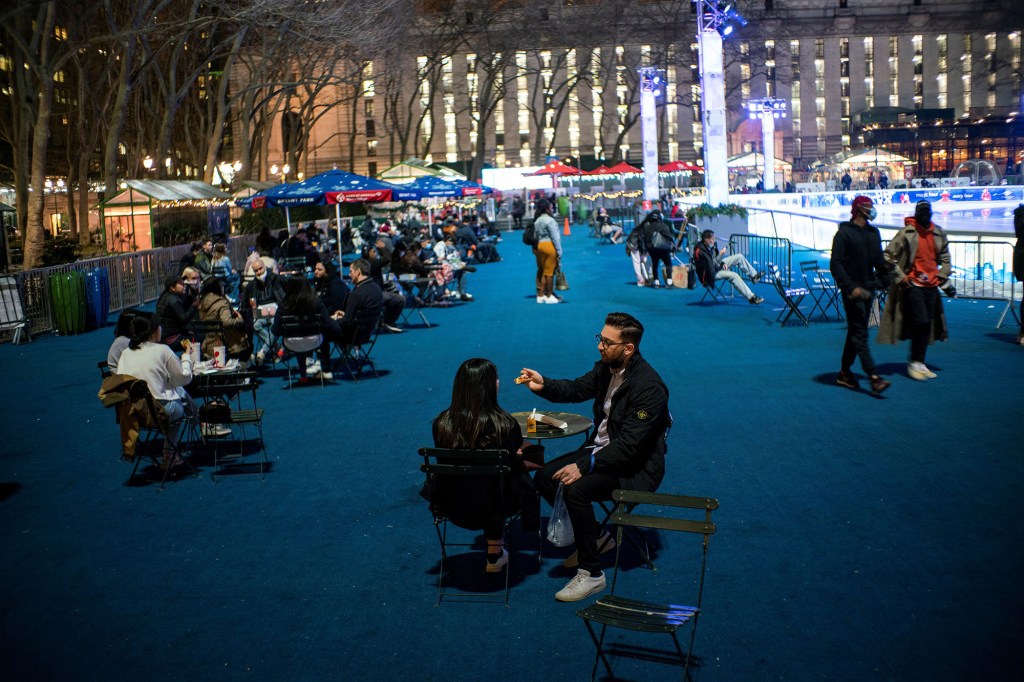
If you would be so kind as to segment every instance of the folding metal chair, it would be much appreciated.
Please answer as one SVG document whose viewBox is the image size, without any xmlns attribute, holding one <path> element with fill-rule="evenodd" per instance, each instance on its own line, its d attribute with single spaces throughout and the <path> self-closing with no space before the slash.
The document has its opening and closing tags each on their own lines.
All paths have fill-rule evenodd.
<svg viewBox="0 0 1024 682">
<path fill-rule="evenodd" d="M 280 336 L 283 348 L 291 352 L 285 356 L 285 369 L 289 390 L 292 386 L 290 360 L 293 354 L 301 353 L 308 354 L 315 352 L 321 345 L 323 341 L 323 326 L 320 317 L 315 315 L 300 316 L 282 315 L 280 330 Z M 305 367 L 299 367 L 300 379 L 304 379 Z M 322 371 L 320 382 L 323 388 L 324 382 Z"/>
<path fill-rule="evenodd" d="M 379 334 L 380 324 L 383 315 L 382 311 L 357 314 L 355 334 L 351 341 L 344 346 L 335 344 L 341 355 L 340 359 L 353 382 L 358 380 L 357 374 L 361 373 L 363 367 L 368 365 L 376 378 L 380 378 L 370 354 L 376 343 Z"/>
<path fill-rule="evenodd" d="M 613 493 L 613 500 L 621 505 L 610 521 L 617 526 L 618 547 L 610 592 L 593 604 L 578 611 L 577 615 L 583 619 L 596 648 L 591 680 L 595 679 L 599 662 L 603 664 L 609 676 L 615 678 L 608 657 L 619 656 L 680 665 L 684 668 L 684 679 L 691 679 L 689 668 L 700 664 L 692 654 L 698 620 L 701 613 L 704 582 L 706 571 L 709 537 L 717 531 L 710 514 L 719 506 L 717 499 L 709 498 L 618 490 Z M 701 536 L 701 559 L 696 582 L 697 588 L 693 606 L 654 603 L 626 598 L 616 594 L 619 575 L 622 533 L 625 527 L 642 528 L 693 533 Z M 604 641 L 608 626 L 637 632 L 670 634 L 675 650 L 656 650 L 627 643 Z M 638 515 L 624 510 L 626 506 L 639 504 L 660 509 L 659 515 Z M 676 632 L 686 625 L 690 626 L 689 645 L 684 654 Z M 697 510 L 702 512 L 697 519 L 685 518 L 686 510 Z M 595 631 L 595 623 L 600 625 L 599 632 Z"/>
<path fill-rule="evenodd" d="M 230 437 L 203 438 L 204 443 L 213 445 L 214 467 L 211 478 L 215 483 L 218 476 L 258 473 L 263 481 L 269 466 L 262 427 L 264 409 L 257 406 L 256 394 L 259 384 L 255 371 L 227 371 L 197 375 L 189 390 L 192 396 L 204 402 L 199 411 L 202 424 L 228 427 L 232 432 Z M 260 460 L 257 467 L 246 463 L 246 428 L 251 426 L 257 429 Z M 221 445 L 225 443 L 236 443 L 239 451 L 223 453 Z M 243 393 L 251 396 L 252 407 L 243 406 L 242 397 Z M 227 408 L 212 404 L 214 400 L 223 401 Z"/>
<path fill-rule="evenodd" d="M 133 481 L 143 458 L 148 459 L 157 470 L 162 472 L 159 482 L 162 491 L 174 467 L 163 461 L 163 447 L 157 448 L 158 442 L 166 438 L 170 427 L 178 423 L 187 422 L 190 418 L 187 414 L 176 422 L 170 422 L 165 409 L 153 396 L 145 380 L 125 375 L 110 375 L 104 379 L 103 390 L 107 391 L 112 384 L 118 383 L 125 389 L 126 397 L 116 402 L 104 401 L 104 406 L 116 408 L 117 422 L 121 426 L 122 456 L 123 461 L 133 461 L 134 465 L 125 485 L 130 485 Z M 198 477 L 198 473 L 190 461 L 184 457 L 180 447 L 181 435 L 179 430 L 179 444 L 172 444 L 173 459 L 179 459 L 191 472 L 194 477 Z M 138 431 L 128 428 L 129 424 L 134 425 Z"/>
<path fill-rule="evenodd" d="M 710 286 L 701 282 L 701 284 L 704 288 L 704 293 L 698 304 L 703 304 L 709 295 L 711 298 L 710 303 L 722 303 L 728 305 L 730 304 L 727 295 L 723 289 L 728 283 L 724 280 L 715 279 Z"/>
<path fill-rule="evenodd" d="M 487 498 L 496 501 L 496 510 L 502 519 L 504 542 L 508 545 L 510 527 L 520 516 L 520 511 L 509 497 L 507 479 L 512 473 L 508 451 L 493 449 L 487 450 L 420 448 L 418 452 L 423 459 L 421 470 L 425 473 L 427 488 L 436 491 L 446 484 L 457 485 L 460 481 L 470 485 L 486 485 L 490 493 Z M 432 501 L 430 507 L 441 553 L 439 565 L 437 607 L 446 596 L 453 601 L 485 601 L 502 602 L 507 608 L 509 599 L 509 578 L 512 564 L 506 564 L 503 599 L 494 599 L 494 592 L 477 592 L 455 591 L 444 588 L 445 564 L 450 562 L 447 551 L 449 547 L 473 547 L 478 545 L 474 542 L 451 542 L 448 538 L 448 521 L 457 526 L 461 510 L 457 508 L 457 503 Z M 541 538 L 539 528 L 537 534 L 538 547 L 537 551 L 538 563 L 541 559 Z M 476 515 L 481 510 L 474 508 L 465 511 Z"/>
<path fill-rule="evenodd" d="M 807 317 L 812 320 L 816 312 L 820 310 L 822 316 L 827 320 L 831 319 L 828 312 L 834 307 L 839 320 L 843 320 L 843 313 L 839 303 L 839 291 L 829 271 L 821 269 L 817 261 L 802 261 L 800 265 L 802 276 L 807 289 L 815 302 Z"/>
<path fill-rule="evenodd" d="M 785 287 L 779 269 L 776 265 L 768 263 L 768 273 L 772 280 L 773 285 L 782 300 L 783 305 L 775 321 L 784 326 L 791 316 L 796 315 L 798 320 L 805 326 L 809 326 L 809 320 L 800 307 L 803 298 L 810 294 L 809 289 Z"/>
<path fill-rule="evenodd" d="M 31 336 L 28 332 L 29 320 L 24 308 L 22 298 L 17 281 L 14 277 L 6 274 L 0 276 L 0 332 L 13 331 L 12 343 L 16 345 L 23 340 L 31 341 Z"/>
</svg>

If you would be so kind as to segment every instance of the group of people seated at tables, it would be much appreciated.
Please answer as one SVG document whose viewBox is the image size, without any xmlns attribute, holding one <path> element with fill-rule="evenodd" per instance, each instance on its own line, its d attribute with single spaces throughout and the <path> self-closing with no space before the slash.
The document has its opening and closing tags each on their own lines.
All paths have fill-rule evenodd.
<svg viewBox="0 0 1024 682">
<path fill-rule="evenodd" d="M 193 339 L 196 321 L 215 328 L 199 339 L 202 357 L 211 360 L 217 348 L 224 348 L 225 357 L 218 361 L 234 360 L 260 368 L 284 357 L 285 318 L 318 318 L 322 332 L 316 342 L 289 344 L 298 361 L 301 384 L 312 378 L 331 379 L 330 343 L 344 347 L 355 339 L 357 326 L 371 319 L 386 333 L 403 333 L 399 320 L 405 307 L 474 300 L 466 289 L 467 275 L 476 269 L 471 263 L 498 260 L 495 238 L 488 233 L 487 221 L 474 216 L 465 220 L 438 217 L 432 224 L 411 220 L 376 222 L 370 217 L 360 226 L 343 229 L 343 250 L 353 249 L 358 257 L 347 267 L 349 279 L 343 279 L 336 242 L 314 224 L 274 237 L 267 228 L 260 233 L 243 267 L 233 268 L 225 244 L 208 240 L 197 242 L 179 264 L 179 272 L 167 276 L 155 310 L 162 343 L 173 352 L 183 352 L 183 342 Z M 315 351 L 318 360 L 306 362 Z"/>
</svg>

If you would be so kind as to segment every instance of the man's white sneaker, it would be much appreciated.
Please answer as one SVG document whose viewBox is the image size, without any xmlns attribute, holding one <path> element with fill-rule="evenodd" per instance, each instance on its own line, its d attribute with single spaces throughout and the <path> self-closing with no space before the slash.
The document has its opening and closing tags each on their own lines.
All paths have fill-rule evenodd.
<svg viewBox="0 0 1024 682">
<path fill-rule="evenodd" d="M 539 304 L 543 304 L 547 303 L 546 296 L 537 296 L 535 301 Z"/>
<path fill-rule="evenodd" d="M 922 362 L 918 364 L 918 370 L 923 372 L 928 379 L 933 379 L 939 376 L 932 371 Z"/>
<path fill-rule="evenodd" d="M 908 364 L 907 371 L 910 378 L 920 381 L 925 381 L 936 376 L 927 369 L 928 368 L 921 363 L 917 362 L 912 362 Z"/>
<path fill-rule="evenodd" d="M 500 555 L 495 555 L 495 559 L 492 563 L 492 555 L 489 554 L 485 565 L 485 571 L 488 573 L 496 573 L 501 572 L 502 568 L 508 563 L 509 559 L 508 551 L 503 547 Z"/>
<path fill-rule="evenodd" d="M 306 366 L 306 374 L 309 376 L 314 376 L 321 371 L 321 365 L 319 361 L 315 361 Z"/>
<path fill-rule="evenodd" d="M 584 569 L 578 569 L 577 575 L 570 580 L 563 589 L 556 593 L 555 597 L 557 601 L 568 602 L 572 602 L 584 599 L 591 595 L 604 590 L 606 586 L 606 579 L 603 573 L 598 577 L 591 577 L 590 572 Z"/>
<path fill-rule="evenodd" d="M 557 304 L 561 302 L 562 301 L 555 296 L 553 295 L 549 296 L 547 296 L 544 303 L 551 304 Z"/>
<path fill-rule="evenodd" d="M 614 550 L 616 546 L 615 538 L 606 530 L 597 540 L 598 553 L 603 554 Z M 578 552 L 574 551 L 570 556 L 563 561 L 562 566 L 570 569 L 578 567 Z"/>
</svg>

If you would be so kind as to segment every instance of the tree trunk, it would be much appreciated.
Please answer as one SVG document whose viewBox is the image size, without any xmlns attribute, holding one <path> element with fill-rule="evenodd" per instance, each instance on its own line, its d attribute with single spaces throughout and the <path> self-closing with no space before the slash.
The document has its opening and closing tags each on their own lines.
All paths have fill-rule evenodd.
<svg viewBox="0 0 1024 682">
<path fill-rule="evenodd" d="M 35 191 L 30 194 L 28 199 L 23 268 L 30 269 L 38 266 L 42 260 L 45 230 L 43 221 L 44 187 L 45 187 L 50 118 L 52 104 L 53 84 L 52 71 L 48 70 L 54 19 L 54 2 L 48 4 L 40 30 L 43 38 L 40 44 L 40 71 L 37 75 L 38 81 L 38 93 L 35 125 L 32 134 L 32 145 L 30 175 L 30 182 Z"/>
</svg>

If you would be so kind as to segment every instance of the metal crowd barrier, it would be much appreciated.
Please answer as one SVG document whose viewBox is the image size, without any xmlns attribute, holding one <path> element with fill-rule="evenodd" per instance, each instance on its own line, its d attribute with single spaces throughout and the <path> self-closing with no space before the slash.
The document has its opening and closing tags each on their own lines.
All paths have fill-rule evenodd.
<svg viewBox="0 0 1024 682">
<path fill-rule="evenodd" d="M 756 269 L 765 273 L 766 281 L 772 281 L 773 277 L 769 264 L 773 264 L 779 267 L 779 278 L 787 288 L 792 285 L 792 264 L 793 248 L 792 243 L 789 239 L 748 234 L 733 234 L 729 241 L 729 254 L 743 254 Z"/>
<path fill-rule="evenodd" d="M 953 271 L 950 278 L 957 290 L 957 297 L 964 298 L 996 301 L 1005 303 L 995 329 L 1001 328 L 1008 311 L 1016 320 L 1017 314 L 1013 307 L 1013 302 L 1024 296 L 1024 286 L 1018 291 L 1017 281 L 1012 272 L 1012 245 L 1006 242 L 986 242 L 978 238 L 973 241 L 949 241 L 949 248 Z"/>
<path fill-rule="evenodd" d="M 23 307 L 30 322 L 29 329 L 31 334 L 44 333 L 55 329 L 48 281 L 51 275 L 76 271 L 84 272 L 105 267 L 110 278 L 110 313 L 156 300 L 163 291 L 163 281 L 166 275 L 175 271 L 182 256 L 190 250 L 190 244 L 108 256 L 20 272 L 14 275 L 23 298 Z M 255 234 L 246 234 L 229 238 L 229 253 L 236 270 L 243 265 L 248 254 L 248 248 L 255 244 Z"/>
</svg>

